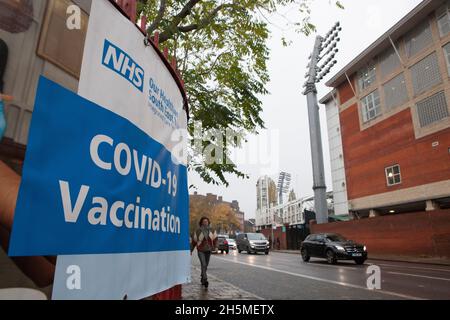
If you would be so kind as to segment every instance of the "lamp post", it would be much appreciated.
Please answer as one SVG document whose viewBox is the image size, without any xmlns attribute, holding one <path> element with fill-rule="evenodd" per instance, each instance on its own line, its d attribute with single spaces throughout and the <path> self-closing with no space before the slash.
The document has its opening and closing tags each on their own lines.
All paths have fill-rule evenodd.
<svg viewBox="0 0 450 320">
<path fill-rule="evenodd" d="M 338 51 L 337 44 L 340 40 L 339 33 L 342 29 L 338 21 L 325 37 L 317 36 L 312 54 L 309 57 L 310 61 L 307 67 L 308 71 L 305 76 L 306 80 L 304 87 L 305 89 L 303 93 L 307 98 L 308 112 L 310 135 L 313 173 L 314 207 L 317 223 L 319 224 L 328 222 L 328 209 L 326 199 L 326 191 L 322 143 L 321 136 L 319 110 L 316 83 L 318 83 L 329 73 L 331 69 L 337 62 L 334 58 Z"/>
<path fill-rule="evenodd" d="M 272 217 L 271 233 L 272 235 L 270 247 L 272 248 L 273 251 L 274 249 L 274 245 L 273 247 L 274 239 L 274 220 L 275 218 L 273 214 L 271 213 L 270 213 Z"/>
</svg>

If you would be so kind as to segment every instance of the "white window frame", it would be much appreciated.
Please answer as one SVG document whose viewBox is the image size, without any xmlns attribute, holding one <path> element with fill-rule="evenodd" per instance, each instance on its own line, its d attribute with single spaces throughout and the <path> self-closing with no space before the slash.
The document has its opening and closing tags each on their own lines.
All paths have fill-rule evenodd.
<svg viewBox="0 0 450 320">
<path fill-rule="evenodd" d="M 382 112 L 381 107 L 381 100 L 380 95 L 377 89 L 361 99 L 361 104 L 362 118 L 364 123 L 367 123 L 374 119 L 375 119 L 380 116 L 381 116 Z M 370 114 L 372 110 L 376 111 L 374 116 L 369 118 Z M 379 98 L 375 99 L 375 93 L 377 93 L 378 97 Z M 376 104 L 376 100 L 378 100 L 378 105 Z M 370 107 L 370 103 L 372 103 L 372 107 Z"/>
<path fill-rule="evenodd" d="M 385 168 L 385 173 L 387 185 L 388 187 L 398 185 L 402 183 L 401 173 L 401 169 L 399 164 L 394 164 L 396 165 L 390 166 Z M 394 173 L 394 168 L 395 168 L 398 167 L 398 173 Z M 390 179 L 392 179 L 393 183 L 390 183 Z M 396 178 L 398 178 L 398 182 L 396 182 Z"/>
<path fill-rule="evenodd" d="M 376 70 L 377 69 L 375 64 L 369 64 L 369 65 L 359 71 L 358 76 L 358 81 L 359 91 L 363 91 L 369 88 L 375 84 L 376 82 L 377 77 Z M 371 80 L 371 82 L 367 84 L 368 80 Z"/>
</svg>

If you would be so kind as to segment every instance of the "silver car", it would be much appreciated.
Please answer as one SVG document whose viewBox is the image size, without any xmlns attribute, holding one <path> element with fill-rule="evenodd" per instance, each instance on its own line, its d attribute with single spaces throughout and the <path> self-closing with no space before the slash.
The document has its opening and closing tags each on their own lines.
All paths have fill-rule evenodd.
<svg viewBox="0 0 450 320">
<path fill-rule="evenodd" d="M 236 241 L 233 239 L 228 238 L 228 240 L 227 238 L 228 244 L 230 249 L 235 250 L 237 249 Z"/>
<path fill-rule="evenodd" d="M 243 251 L 245 251 L 249 254 L 253 253 L 264 252 L 267 256 L 269 253 L 270 245 L 268 241 L 263 234 L 259 233 L 241 233 L 243 234 L 238 234 L 237 239 L 237 249 L 240 254 Z"/>
</svg>

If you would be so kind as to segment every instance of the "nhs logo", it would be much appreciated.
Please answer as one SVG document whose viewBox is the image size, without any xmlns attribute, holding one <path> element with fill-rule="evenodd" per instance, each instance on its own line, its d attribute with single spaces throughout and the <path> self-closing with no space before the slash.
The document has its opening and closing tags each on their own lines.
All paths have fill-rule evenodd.
<svg viewBox="0 0 450 320">
<path fill-rule="evenodd" d="M 126 53 L 112 43 L 105 39 L 103 51 L 102 64 L 106 67 L 114 71 L 119 74 L 127 80 L 138 89 L 143 93 L 144 75 L 144 70 Z"/>
</svg>

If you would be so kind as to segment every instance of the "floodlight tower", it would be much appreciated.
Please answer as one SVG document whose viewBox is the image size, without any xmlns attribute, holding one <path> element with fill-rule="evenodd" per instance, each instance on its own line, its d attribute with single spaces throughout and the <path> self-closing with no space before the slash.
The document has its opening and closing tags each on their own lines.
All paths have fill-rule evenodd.
<svg viewBox="0 0 450 320">
<path fill-rule="evenodd" d="M 310 61 L 307 67 L 308 71 L 305 76 L 306 80 L 303 94 L 307 96 L 308 113 L 310 133 L 313 175 L 314 205 L 317 223 L 319 224 L 328 222 L 328 210 L 326 198 L 326 191 L 322 143 L 321 138 L 320 122 L 316 83 L 318 83 L 329 73 L 331 69 L 337 62 L 334 58 L 338 51 L 337 44 L 340 40 L 339 33 L 342 29 L 338 21 L 325 37 L 317 36 L 312 54 L 309 57 Z"/>
<path fill-rule="evenodd" d="M 283 204 L 283 200 L 284 194 L 288 193 L 289 191 L 290 184 L 291 180 L 291 174 L 284 172 L 280 172 L 278 180 L 278 186 L 277 184 L 278 194 L 278 200 L 279 198 L 278 204 Z"/>
</svg>

